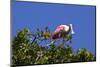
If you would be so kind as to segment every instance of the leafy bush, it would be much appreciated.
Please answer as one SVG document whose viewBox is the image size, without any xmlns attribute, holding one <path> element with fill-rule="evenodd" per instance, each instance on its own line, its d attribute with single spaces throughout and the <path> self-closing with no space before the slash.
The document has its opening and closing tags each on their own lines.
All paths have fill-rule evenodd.
<svg viewBox="0 0 100 67">
<path fill-rule="evenodd" d="M 71 34 L 67 35 L 62 38 L 56 40 L 52 40 L 50 36 L 50 32 L 51 33 L 48 27 L 46 27 L 45 30 L 36 29 L 38 30 L 34 32 L 32 32 L 28 29 L 24 29 L 19 31 L 19 33 L 18 31 L 16 35 L 12 40 L 12 66 L 27 65 L 35 64 L 33 65 L 42 64 L 49 64 L 64 63 L 76 62 L 80 62 L 95 61 L 96 59 L 95 60 L 95 55 L 94 55 L 86 49 L 84 48 L 80 48 L 79 50 L 75 51 L 73 50 L 72 46 L 69 45 L 72 43 L 72 36 Z M 45 45 L 40 45 L 43 43 L 41 42 L 45 42 L 43 44 Z"/>
</svg>

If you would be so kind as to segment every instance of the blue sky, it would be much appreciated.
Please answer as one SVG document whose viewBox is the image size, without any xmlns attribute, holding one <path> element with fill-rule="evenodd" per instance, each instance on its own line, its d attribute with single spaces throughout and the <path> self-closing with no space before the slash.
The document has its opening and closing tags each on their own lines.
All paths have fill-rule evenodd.
<svg viewBox="0 0 100 67">
<path fill-rule="evenodd" d="M 89 50 L 90 51 L 95 54 L 95 25 L 96 21 L 95 23 L 95 15 L 96 9 L 95 11 L 95 6 L 89 6 L 75 5 L 65 4 L 67 5 L 63 4 L 50 4 L 44 3 L 28 2 L 16 2 L 12 3 L 12 13 L 11 11 L 12 15 L 12 35 L 14 36 L 16 35 L 16 31 L 20 29 L 27 28 L 25 27 L 29 28 L 32 31 L 36 30 L 36 28 L 40 28 L 42 29 L 47 26 L 53 31 L 54 31 L 57 26 L 61 24 L 71 24 L 69 23 L 73 24 L 74 30 L 76 34 L 74 35 L 73 36 L 73 44 L 71 45 L 74 49 L 85 48 Z"/>
</svg>

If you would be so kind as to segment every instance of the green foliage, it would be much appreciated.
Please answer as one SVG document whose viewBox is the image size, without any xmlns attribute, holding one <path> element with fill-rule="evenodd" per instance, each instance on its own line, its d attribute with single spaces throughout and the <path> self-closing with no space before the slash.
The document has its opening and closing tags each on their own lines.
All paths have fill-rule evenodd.
<svg viewBox="0 0 100 67">
<path fill-rule="evenodd" d="M 44 32 L 49 32 L 50 34 L 50 31 L 48 27 L 46 27 L 45 30 L 41 30 L 37 29 L 37 31 L 33 33 L 28 29 L 24 29 L 19 31 L 13 39 L 12 42 L 12 64 L 13 66 L 20 65 L 38 64 L 49 64 L 62 63 L 77 62 L 94 61 L 96 60 L 94 55 L 86 49 L 85 48 L 81 48 L 77 51 L 73 51 L 75 50 L 71 47 L 73 46 L 68 45 L 72 43 L 72 35 L 68 34 L 70 35 L 67 35 L 60 39 L 61 41 L 62 39 L 61 43 L 58 43 L 59 41 L 60 40 L 56 41 L 58 40 L 55 41 L 50 38 L 51 37 L 46 38 L 46 35 L 43 35 Z M 42 42 L 48 41 L 47 40 L 49 41 L 47 42 L 51 44 L 47 46 L 45 42 L 45 46 L 42 46 L 41 43 Z M 31 38 L 32 40 L 32 41 L 30 40 Z"/>
</svg>

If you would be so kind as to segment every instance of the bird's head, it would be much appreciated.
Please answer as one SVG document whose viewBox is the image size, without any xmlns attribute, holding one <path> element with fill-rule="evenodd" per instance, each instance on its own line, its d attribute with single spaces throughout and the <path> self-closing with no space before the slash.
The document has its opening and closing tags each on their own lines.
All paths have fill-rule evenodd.
<svg viewBox="0 0 100 67">
<path fill-rule="evenodd" d="M 63 27 L 63 31 L 67 32 L 70 31 L 70 26 L 68 25 L 61 25 L 59 26 Z"/>
</svg>

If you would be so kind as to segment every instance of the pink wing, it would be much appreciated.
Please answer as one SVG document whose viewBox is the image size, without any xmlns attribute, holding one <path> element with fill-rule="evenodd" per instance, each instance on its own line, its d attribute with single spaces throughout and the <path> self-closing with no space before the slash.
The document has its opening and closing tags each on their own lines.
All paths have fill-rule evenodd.
<svg viewBox="0 0 100 67">
<path fill-rule="evenodd" d="M 55 39 L 62 37 L 61 36 L 61 31 L 64 30 L 64 27 L 60 25 L 61 26 L 58 26 L 52 35 L 52 38 Z"/>
<path fill-rule="evenodd" d="M 61 24 L 60 26 L 57 27 L 55 31 L 55 32 L 59 32 L 65 29 L 64 28 Z"/>
</svg>

